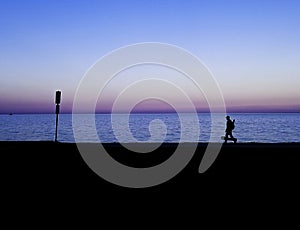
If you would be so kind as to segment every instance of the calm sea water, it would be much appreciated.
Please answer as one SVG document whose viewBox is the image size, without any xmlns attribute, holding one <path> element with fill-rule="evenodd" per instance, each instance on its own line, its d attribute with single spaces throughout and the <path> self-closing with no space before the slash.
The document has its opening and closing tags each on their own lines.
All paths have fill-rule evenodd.
<svg viewBox="0 0 300 230">
<path fill-rule="evenodd" d="M 86 124 L 87 115 L 80 115 L 80 132 L 84 138 L 79 141 L 95 142 L 93 141 L 110 142 L 132 142 L 134 141 L 147 142 L 163 141 L 168 142 L 180 142 L 181 128 L 180 120 L 177 114 L 131 114 L 127 123 L 124 115 L 116 115 L 114 126 L 111 125 L 111 115 L 107 114 L 97 114 L 95 117 L 95 124 L 97 131 L 97 135 L 90 134 L 87 128 Z M 236 114 L 230 114 L 231 118 L 236 120 L 236 127 L 233 132 L 234 136 L 238 138 L 238 142 L 260 142 L 264 143 L 287 142 L 300 142 L 300 113 L 238 113 Z M 16 115 L 0 115 L 0 140 L 19 141 L 49 141 L 54 140 L 55 132 L 55 114 L 34 114 Z M 75 142 L 72 125 L 72 114 L 59 114 L 58 141 L 63 142 Z M 210 114 L 206 113 L 198 114 L 200 130 L 199 139 L 200 142 L 206 142 L 210 140 L 210 136 L 212 135 L 210 126 L 211 122 Z M 191 118 L 190 126 L 183 130 L 185 137 L 184 141 L 195 141 L 194 137 L 190 135 L 195 129 Z M 223 122 L 217 124 L 223 129 L 225 129 L 225 117 Z M 124 127 L 129 127 L 130 135 L 124 131 Z M 222 141 L 218 135 L 214 140 L 218 141 Z M 187 121 L 189 114 L 186 114 Z"/>
</svg>

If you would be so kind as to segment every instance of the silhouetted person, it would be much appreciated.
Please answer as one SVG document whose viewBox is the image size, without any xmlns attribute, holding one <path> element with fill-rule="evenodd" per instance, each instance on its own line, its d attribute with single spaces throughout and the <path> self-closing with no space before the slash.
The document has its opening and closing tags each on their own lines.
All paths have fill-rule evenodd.
<svg viewBox="0 0 300 230">
<path fill-rule="evenodd" d="M 235 127 L 235 119 L 233 120 L 230 119 L 230 116 L 226 116 L 227 121 L 226 123 L 225 138 L 225 143 L 227 142 L 228 138 L 229 137 L 233 139 L 234 141 L 235 142 L 236 142 L 236 138 L 233 137 L 232 131 Z"/>
</svg>

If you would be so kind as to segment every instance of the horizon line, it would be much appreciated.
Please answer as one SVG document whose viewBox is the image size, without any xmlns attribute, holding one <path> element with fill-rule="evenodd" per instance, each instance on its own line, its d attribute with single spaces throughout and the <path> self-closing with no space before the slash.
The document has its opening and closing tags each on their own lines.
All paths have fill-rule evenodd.
<svg viewBox="0 0 300 230">
<path fill-rule="evenodd" d="M 256 110 L 257 111 L 226 111 L 225 114 L 231 114 L 229 113 L 240 114 L 245 114 L 264 113 L 300 113 L 300 110 L 286 110 L 280 111 L 276 110 L 272 111 L 268 111 L 264 110 L 260 111 Z M 172 111 L 133 111 L 135 112 L 130 112 L 130 114 L 169 114 L 184 113 L 188 114 L 194 112 L 184 111 L 180 112 Z M 4 113 L 0 113 L 0 115 L 17 115 L 36 114 L 51 114 L 55 115 L 55 112 L 46 111 L 42 112 L 24 112 Z M 100 112 L 90 113 L 84 112 L 78 113 L 66 112 L 62 112 L 58 114 L 129 114 L 125 112 L 113 112 L 115 113 L 107 112 Z M 208 111 L 197 111 L 197 113 L 202 113 L 209 114 L 213 112 Z M 214 114 L 222 113 L 224 112 L 214 112 Z"/>
</svg>

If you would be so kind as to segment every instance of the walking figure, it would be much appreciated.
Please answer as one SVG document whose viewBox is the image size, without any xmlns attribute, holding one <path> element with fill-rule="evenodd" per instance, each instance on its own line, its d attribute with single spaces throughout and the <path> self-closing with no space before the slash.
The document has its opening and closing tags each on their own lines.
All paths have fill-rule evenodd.
<svg viewBox="0 0 300 230">
<path fill-rule="evenodd" d="M 230 140 L 234 141 L 235 144 L 237 140 L 238 139 L 233 136 L 232 132 L 235 127 L 235 119 L 231 120 L 230 117 L 231 116 L 226 116 L 227 121 L 226 124 L 225 137 L 223 137 L 221 138 L 225 140 L 225 142 L 226 144 L 228 140 Z"/>
</svg>

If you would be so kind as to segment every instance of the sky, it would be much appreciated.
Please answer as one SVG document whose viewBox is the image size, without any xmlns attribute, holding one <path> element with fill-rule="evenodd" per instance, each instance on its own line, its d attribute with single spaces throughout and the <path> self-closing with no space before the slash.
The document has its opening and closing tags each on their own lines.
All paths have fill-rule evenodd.
<svg viewBox="0 0 300 230">
<path fill-rule="evenodd" d="M 166 43 L 183 48 L 199 58 L 209 69 L 218 83 L 224 98 L 228 112 L 300 112 L 300 1 L 281 0 L 283 1 L 253 0 L 249 1 L 215 0 L 204 1 L 198 0 L 118 0 L 35 0 L 0 0 L 0 113 L 51 113 L 55 111 L 54 96 L 56 90 L 62 90 L 61 112 L 68 113 L 72 112 L 72 105 L 77 87 L 85 74 L 95 62 L 112 51 L 133 44 L 147 42 Z M 102 102 L 104 106 L 97 107 L 96 112 L 109 112 L 115 96 L 130 82 L 138 81 L 141 75 L 149 70 L 149 65 L 120 73 L 107 89 Z M 139 111 L 165 111 L 164 103 L 146 102 L 139 107 Z M 174 71 L 157 67 L 152 73 L 154 77 L 181 78 Z M 199 111 L 206 108 L 201 96 L 192 99 Z M 177 81 L 180 86 L 186 84 L 186 90 L 190 90 L 188 84 L 182 79 Z M 184 108 L 183 104 L 178 95 L 178 106 Z M 149 85 L 149 90 L 155 94 L 154 86 Z M 131 96 L 137 96 L 138 92 L 132 91 Z M 128 97 L 123 104 L 125 108 Z"/>
</svg>

